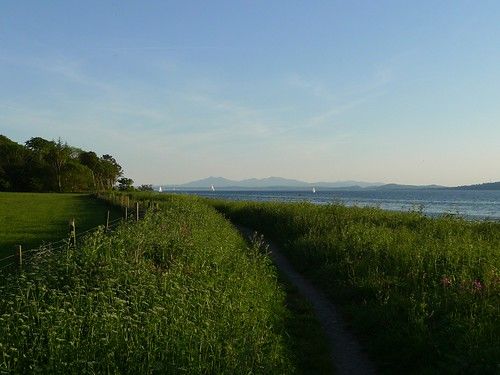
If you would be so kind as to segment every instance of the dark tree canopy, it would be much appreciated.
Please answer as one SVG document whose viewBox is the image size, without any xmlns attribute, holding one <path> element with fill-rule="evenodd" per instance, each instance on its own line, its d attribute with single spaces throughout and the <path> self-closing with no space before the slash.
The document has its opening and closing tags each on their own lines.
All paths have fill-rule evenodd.
<svg viewBox="0 0 500 375">
<path fill-rule="evenodd" d="M 137 189 L 137 190 L 142 191 L 150 192 L 154 191 L 153 186 L 150 184 L 144 184 L 140 185 Z"/>
<path fill-rule="evenodd" d="M 129 178 L 121 177 L 118 181 L 119 184 L 118 189 L 122 191 L 129 191 L 134 190 L 133 185 L 133 180 Z"/>
<path fill-rule="evenodd" d="M 123 170 L 114 157 L 108 154 L 99 157 L 95 152 L 82 150 L 59 140 L 49 140 L 39 137 L 34 137 L 26 141 L 25 145 L 21 145 L 0 134 L 0 191 L 25 191 L 46 192 L 50 191 L 65 192 L 98 191 L 108 190 L 114 187 L 119 179 L 123 174 Z"/>
</svg>

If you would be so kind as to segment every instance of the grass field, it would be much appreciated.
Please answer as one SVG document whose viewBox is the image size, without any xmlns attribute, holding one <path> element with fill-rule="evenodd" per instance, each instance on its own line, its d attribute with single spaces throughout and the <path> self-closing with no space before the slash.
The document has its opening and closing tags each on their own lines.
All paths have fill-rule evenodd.
<svg viewBox="0 0 500 375">
<path fill-rule="evenodd" d="M 287 310 L 284 316 L 284 322 L 287 351 L 292 365 L 289 369 L 289 373 L 313 375 L 318 374 L 331 374 L 335 372 L 330 361 L 329 345 L 314 314 L 312 307 L 284 277 L 278 273 L 278 284 L 285 294 L 284 304 Z M 136 193 L 131 194 L 115 193 L 111 195 L 120 203 L 120 195 L 128 195 L 130 199 L 144 202 L 153 201 L 163 202 L 166 207 L 176 206 L 180 204 L 200 206 L 208 206 L 204 200 L 193 196 L 176 196 L 152 193 Z M 258 240 L 257 242 L 249 244 L 254 250 L 258 250 L 264 255 L 266 262 L 270 262 L 266 255 L 268 249 Z M 212 234 L 219 237 L 218 230 Z"/>
<path fill-rule="evenodd" d="M 213 205 L 233 221 L 258 230 L 278 243 L 295 266 L 340 305 L 348 320 L 359 334 L 382 373 L 407 373 L 496 374 L 500 364 L 500 228 L 498 223 L 475 223 L 453 218 L 429 219 L 417 213 L 398 213 L 369 208 L 350 208 L 339 205 L 319 206 L 305 203 L 295 204 L 212 201 Z"/>
<path fill-rule="evenodd" d="M 248 245 L 231 224 L 212 208 L 198 201 L 181 197 L 167 197 L 156 212 L 150 212 L 140 223 L 127 222 L 111 233 L 96 232 L 90 235 L 80 247 L 35 258 L 27 264 L 22 273 L 0 273 L 0 373 L 45 373 L 50 374 L 85 373 L 137 373 L 242 374 L 293 374 L 308 366 L 306 358 L 294 359 L 294 352 L 300 345 L 293 338 L 308 326 L 316 344 L 320 333 L 318 326 L 312 323 L 310 309 L 290 294 L 287 303 L 274 267 L 267 255 L 258 244 Z M 305 326 L 298 326 L 292 317 L 299 314 Z M 310 373 L 329 365 L 319 364 Z"/>
<path fill-rule="evenodd" d="M 21 244 L 26 249 L 37 246 L 43 243 L 59 240 L 68 236 L 68 223 L 71 218 L 76 218 L 77 231 L 84 231 L 88 229 L 105 223 L 105 216 L 109 206 L 89 195 L 75 194 L 48 194 L 26 193 L 0 193 L 0 258 L 11 254 L 15 245 Z M 111 210 L 111 219 L 118 217 L 122 214 L 116 210 Z"/>
</svg>

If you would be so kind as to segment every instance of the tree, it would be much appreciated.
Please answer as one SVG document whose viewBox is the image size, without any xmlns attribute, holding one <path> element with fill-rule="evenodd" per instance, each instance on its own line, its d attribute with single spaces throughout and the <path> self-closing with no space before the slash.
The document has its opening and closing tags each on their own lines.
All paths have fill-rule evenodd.
<svg viewBox="0 0 500 375">
<path fill-rule="evenodd" d="M 91 171 L 93 187 L 94 190 L 98 190 L 97 180 L 100 178 L 99 171 L 100 162 L 99 158 L 95 152 L 90 151 L 88 152 L 84 152 L 80 153 L 79 158 L 80 163 L 85 166 Z"/>
<path fill-rule="evenodd" d="M 60 139 L 56 141 L 50 141 L 40 137 L 33 137 L 21 145 L 0 134 L 0 191 L 75 191 L 104 190 L 113 188 L 119 177 L 123 175 L 123 170 L 114 157 L 108 154 L 98 157 L 95 152 L 82 150 L 64 143 Z"/>
<path fill-rule="evenodd" d="M 140 191 L 145 191 L 150 192 L 154 191 L 153 186 L 150 184 L 143 184 L 138 187 L 139 192 Z"/>
<path fill-rule="evenodd" d="M 9 191 L 11 187 L 10 180 L 9 176 L 6 173 L 1 165 L 0 166 L 0 191 Z"/>
<path fill-rule="evenodd" d="M 27 165 L 26 161 L 27 157 L 27 150 L 22 146 L 0 134 L 0 189 L 7 191 L 23 191 L 27 190 L 27 178 L 26 169 Z"/>
<path fill-rule="evenodd" d="M 28 166 L 27 171 L 27 175 L 29 175 L 29 191 L 47 191 L 56 190 L 55 174 L 54 174 L 52 166 L 48 162 L 48 158 L 47 156 L 51 148 L 55 146 L 55 141 L 50 141 L 40 137 L 34 137 L 25 142 L 26 148 L 29 153 L 27 162 Z"/>
<path fill-rule="evenodd" d="M 56 179 L 57 185 L 57 189 L 60 193 L 63 191 L 62 186 L 62 178 L 63 170 L 65 166 L 69 161 L 71 156 L 71 148 L 65 143 L 63 143 L 59 138 L 58 142 L 53 144 L 49 149 L 46 155 L 46 159 L 50 166 L 51 166 Z"/>
<path fill-rule="evenodd" d="M 55 141 L 49 141 L 43 138 L 39 137 L 33 137 L 26 141 L 25 143 L 26 147 L 32 151 L 40 153 L 46 153 L 51 147 L 55 145 Z"/>
<path fill-rule="evenodd" d="M 123 177 L 118 180 L 119 185 L 118 188 L 121 191 L 129 191 L 134 190 L 133 186 L 132 186 L 134 181 L 132 179 Z"/>
<path fill-rule="evenodd" d="M 100 160 L 100 167 L 99 167 L 103 185 L 103 189 L 111 189 L 116 183 L 119 177 L 122 176 L 123 172 L 122 168 L 111 155 L 105 153 Z"/>
<path fill-rule="evenodd" d="M 83 165 L 76 160 L 70 160 L 65 166 L 63 172 L 62 182 L 63 190 L 66 191 L 79 192 L 88 191 L 92 189 L 92 183 L 91 170 L 87 166 Z"/>
</svg>

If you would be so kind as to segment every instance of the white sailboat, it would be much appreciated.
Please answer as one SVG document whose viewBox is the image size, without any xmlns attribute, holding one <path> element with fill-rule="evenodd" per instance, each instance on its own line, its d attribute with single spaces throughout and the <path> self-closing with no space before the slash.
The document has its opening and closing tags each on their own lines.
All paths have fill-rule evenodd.
<svg viewBox="0 0 500 375">
<path fill-rule="evenodd" d="M 211 191 L 215 191 L 214 185 L 211 185 Z"/>
<path fill-rule="evenodd" d="M 314 186 L 312 189 L 312 193 L 316 193 L 316 190 Z"/>
</svg>

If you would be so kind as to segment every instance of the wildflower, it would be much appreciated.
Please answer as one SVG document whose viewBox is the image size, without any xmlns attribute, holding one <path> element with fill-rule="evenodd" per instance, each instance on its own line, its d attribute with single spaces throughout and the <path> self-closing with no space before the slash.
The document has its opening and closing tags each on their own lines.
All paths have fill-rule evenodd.
<svg viewBox="0 0 500 375">
<path fill-rule="evenodd" d="M 474 291 L 479 292 L 483 290 L 484 288 L 484 284 L 479 280 L 477 279 L 473 281 L 472 286 Z"/>
<path fill-rule="evenodd" d="M 449 278 L 446 276 L 445 276 L 441 279 L 441 283 L 443 287 L 450 287 L 452 283 L 451 282 L 450 278 Z"/>
</svg>

